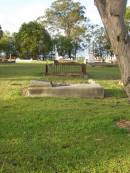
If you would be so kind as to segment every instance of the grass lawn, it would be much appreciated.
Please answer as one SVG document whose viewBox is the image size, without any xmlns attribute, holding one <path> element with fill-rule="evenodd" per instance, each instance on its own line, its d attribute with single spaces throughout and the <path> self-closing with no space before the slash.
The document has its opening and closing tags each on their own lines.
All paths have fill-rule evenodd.
<svg viewBox="0 0 130 173">
<path fill-rule="evenodd" d="M 120 76 L 118 68 L 114 67 L 100 67 L 88 67 L 89 76 L 97 81 L 105 87 L 106 99 L 90 99 L 68 98 L 26 98 L 21 95 L 23 88 L 27 87 L 31 79 L 43 79 L 73 82 L 88 82 L 84 79 L 76 78 L 71 78 L 67 79 L 62 77 L 58 78 L 46 77 L 42 75 L 44 64 L 14 64 L 4 65 L 0 65 L 0 173 L 130 173 L 130 133 L 126 130 L 117 128 L 116 121 L 123 119 L 127 119 L 130 120 L 130 106 L 123 90 L 118 83 Z"/>
</svg>

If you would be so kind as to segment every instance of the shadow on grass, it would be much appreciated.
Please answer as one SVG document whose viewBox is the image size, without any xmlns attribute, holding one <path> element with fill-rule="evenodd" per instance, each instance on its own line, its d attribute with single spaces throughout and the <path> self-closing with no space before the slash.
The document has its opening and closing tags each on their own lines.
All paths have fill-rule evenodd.
<svg viewBox="0 0 130 173">
<path fill-rule="evenodd" d="M 122 89 L 105 89 L 105 98 L 110 97 L 123 98 L 127 98 L 127 96 L 124 90 Z"/>
<path fill-rule="evenodd" d="M 28 81 L 32 80 L 39 79 L 39 80 L 43 78 L 42 77 L 36 76 L 30 76 L 32 75 L 28 76 L 27 77 L 25 76 L 17 78 L 19 77 L 16 78 L 14 77 L 15 78 L 11 77 L 0 77 L 0 80 L 3 81 Z"/>
<path fill-rule="evenodd" d="M 120 74 L 119 68 L 117 67 L 90 67 L 88 68 L 88 72 L 89 78 L 91 78 L 97 80 L 119 80 L 121 79 Z"/>
<path fill-rule="evenodd" d="M 13 64 L 9 64 L 7 65 L 0 65 L 0 78 L 19 78 L 23 77 L 23 78 L 36 76 L 37 77 L 42 76 L 42 75 L 44 71 L 44 67 L 46 67 L 42 64 L 15 64 L 11 65 Z"/>
</svg>

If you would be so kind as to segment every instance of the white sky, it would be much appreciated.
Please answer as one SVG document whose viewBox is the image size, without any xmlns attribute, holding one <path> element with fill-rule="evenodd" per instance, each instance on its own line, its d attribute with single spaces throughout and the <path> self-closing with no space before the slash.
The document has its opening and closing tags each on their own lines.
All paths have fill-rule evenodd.
<svg viewBox="0 0 130 173">
<path fill-rule="evenodd" d="M 43 15 L 46 8 L 48 8 L 54 0 L 15 0 L 0 0 L 0 24 L 5 32 L 5 30 L 7 30 L 11 32 L 17 32 L 19 28 L 23 22 L 28 22 L 32 20 L 34 20 L 38 17 Z M 94 0 L 78 0 L 79 2 L 85 6 L 87 10 L 86 9 L 87 17 L 94 23 L 101 24 L 101 21 L 99 15 L 95 6 L 94 5 Z M 128 0 L 128 5 L 130 5 L 130 0 Z"/>
</svg>

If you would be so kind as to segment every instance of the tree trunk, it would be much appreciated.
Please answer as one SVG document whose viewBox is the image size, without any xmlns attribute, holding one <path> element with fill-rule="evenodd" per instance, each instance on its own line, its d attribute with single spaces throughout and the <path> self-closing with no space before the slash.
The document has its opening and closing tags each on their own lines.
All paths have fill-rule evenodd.
<svg viewBox="0 0 130 173">
<path fill-rule="evenodd" d="M 68 50 L 68 55 L 71 60 L 71 50 Z"/>
<path fill-rule="evenodd" d="M 130 101 L 130 41 L 125 23 L 124 17 L 126 9 L 126 6 L 127 0 L 95 0 L 95 5 L 96 5 L 99 12 L 104 25 L 108 35 L 110 39 L 111 44 L 114 52 L 117 58 L 121 72 L 122 81 L 127 94 Z"/>
<path fill-rule="evenodd" d="M 77 45 L 75 45 L 74 58 L 76 61 L 77 57 Z"/>
</svg>

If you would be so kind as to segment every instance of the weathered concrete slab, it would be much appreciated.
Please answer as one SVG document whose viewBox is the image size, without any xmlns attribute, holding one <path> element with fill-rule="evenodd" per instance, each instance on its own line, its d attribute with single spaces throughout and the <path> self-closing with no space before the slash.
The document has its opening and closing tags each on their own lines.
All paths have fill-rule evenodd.
<svg viewBox="0 0 130 173">
<path fill-rule="evenodd" d="M 51 83 L 47 81 L 39 80 L 32 80 L 30 83 L 30 87 L 52 87 Z"/>
<path fill-rule="evenodd" d="M 61 86 L 53 87 L 48 84 L 48 86 L 44 87 L 46 86 L 39 85 L 34 87 L 30 86 L 28 89 L 28 96 L 35 97 L 72 97 L 89 98 L 104 98 L 104 88 L 102 87 L 98 84 L 77 84 L 66 86 Z"/>
</svg>

